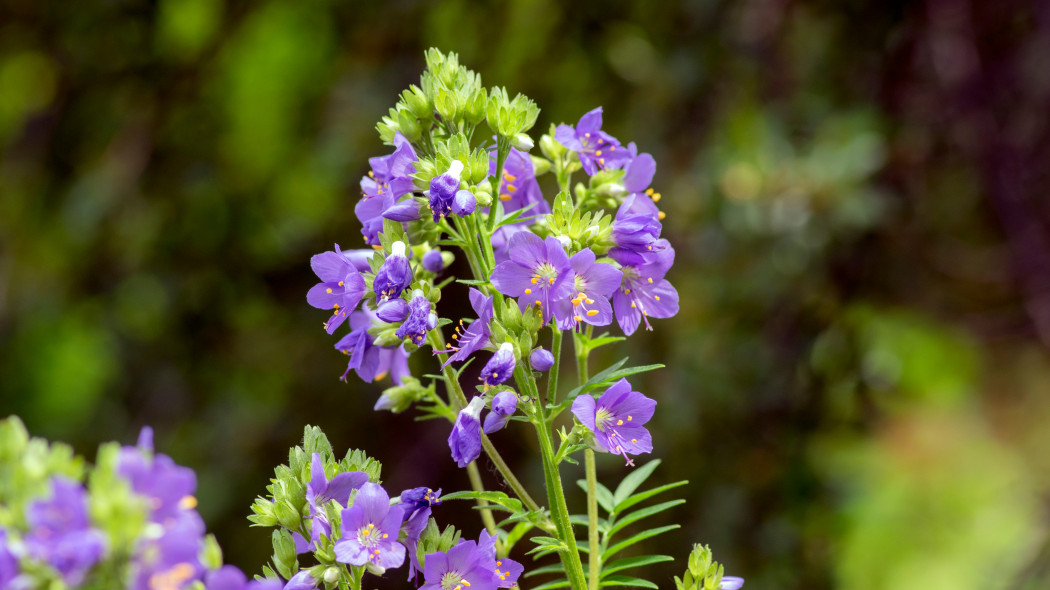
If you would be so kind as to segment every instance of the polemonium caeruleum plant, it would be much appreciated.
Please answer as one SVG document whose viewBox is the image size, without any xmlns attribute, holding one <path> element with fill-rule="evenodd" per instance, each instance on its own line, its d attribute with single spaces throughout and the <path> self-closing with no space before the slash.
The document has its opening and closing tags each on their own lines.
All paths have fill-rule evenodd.
<svg viewBox="0 0 1050 590">
<path fill-rule="evenodd" d="M 601 107 L 584 114 L 575 125 L 555 125 L 536 142 L 528 134 L 540 111 L 529 98 L 482 86 L 480 76 L 459 64 L 457 56 L 431 49 L 419 86 L 412 85 L 376 127 L 391 153 L 370 159 L 355 211 L 367 250 L 328 250 L 310 260 L 319 282 L 307 291 L 307 302 L 329 314 L 321 324 L 347 359 L 344 381 L 352 372 L 367 382 L 391 380 L 374 407 L 399 413 L 414 407 L 423 417 L 448 420 L 449 465 L 465 469 L 471 490 L 445 494 L 424 486 L 398 492 L 382 487 L 380 463 L 355 449 L 339 460 L 322 431 L 311 426 L 252 506 L 252 524 L 272 528 L 273 556 L 255 581 L 226 564 L 196 511 L 194 472 L 153 451 L 148 429 L 135 447 L 105 446 L 84 485 L 85 466 L 63 446 L 30 439 L 14 417 L 0 424 L 0 588 L 287 589 L 362 589 L 367 576 L 404 575 L 411 587 L 438 590 L 490 590 L 520 586 L 590 590 L 609 585 L 657 588 L 634 572 L 672 557 L 622 552 L 678 525 L 644 529 L 643 520 L 685 502 L 675 499 L 652 504 L 648 500 L 687 482 L 642 489 L 660 461 L 634 464 L 659 444 L 646 427 L 660 401 L 634 389 L 628 378 L 663 365 L 629 366 L 626 358 L 591 375 L 589 354 L 625 339 L 600 330 L 616 323 L 625 336 L 678 312 L 678 294 L 666 277 L 675 257 L 672 245 L 661 236 L 660 194 L 652 189 L 655 159 L 603 130 Z M 511 431 L 537 437 L 546 493 L 538 501 L 509 468 L 490 437 L 510 436 Z M 676 590 L 736 590 L 744 580 L 725 576 L 705 546 L 695 545 Z M 484 529 L 478 539 L 465 539 L 454 525 L 439 526 L 439 506 L 450 499 L 475 501 Z M 569 515 L 560 468 L 583 454 L 587 515 Z M 437 305 L 453 280 L 468 286 L 473 318 L 442 318 Z M 595 451 L 620 455 L 625 463 L 615 490 L 597 482 Z M 484 490 L 476 461 L 484 451 L 512 493 Z M 570 337 L 577 384 L 569 392 L 558 389 L 565 337 Z M 440 375 L 411 375 L 407 360 L 411 356 L 440 368 Z M 456 278 L 444 274 L 455 256 L 464 256 L 472 276 Z M 553 190 L 545 197 L 538 179 L 550 173 Z M 556 553 L 558 563 L 523 564 Z"/>
</svg>

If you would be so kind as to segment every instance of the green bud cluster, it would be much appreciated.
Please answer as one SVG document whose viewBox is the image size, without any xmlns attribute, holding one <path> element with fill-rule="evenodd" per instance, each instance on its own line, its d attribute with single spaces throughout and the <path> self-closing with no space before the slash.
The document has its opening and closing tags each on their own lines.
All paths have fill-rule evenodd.
<svg viewBox="0 0 1050 590">
<path fill-rule="evenodd" d="M 705 545 L 695 544 L 688 558 L 688 568 L 682 578 L 675 576 L 676 590 L 716 590 L 720 587 L 723 574 L 723 566 L 714 561 L 711 550 Z"/>
<path fill-rule="evenodd" d="M 485 118 L 488 125 L 496 134 L 512 142 L 521 141 L 518 136 L 532 128 L 535 123 L 540 110 L 532 100 L 520 93 L 511 100 L 505 88 L 498 87 L 492 89 L 485 110 Z"/>
</svg>

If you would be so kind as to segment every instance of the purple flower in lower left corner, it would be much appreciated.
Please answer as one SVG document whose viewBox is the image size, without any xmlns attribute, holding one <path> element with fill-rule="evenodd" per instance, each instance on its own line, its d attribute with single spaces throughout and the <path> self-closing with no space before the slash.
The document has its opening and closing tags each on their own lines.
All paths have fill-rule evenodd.
<svg viewBox="0 0 1050 590">
<path fill-rule="evenodd" d="M 334 549 L 337 561 L 354 566 L 371 565 L 382 570 L 396 568 L 404 563 L 406 552 L 405 546 L 396 540 L 403 520 L 404 509 L 401 505 L 390 506 L 389 495 L 379 484 L 365 483 L 360 488 L 351 507 L 342 512 L 342 539 L 335 544 Z"/>
<path fill-rule="evenodd" d="M 100 531 L 90 526 L 87 510 L 87 499 L 84 487 L 77 482 L 61 476 L 51 478 L 52 495 L 50 499 L 33 502 L 26 508 L 26 519 L 30 532 L 24 539 L 27 552 L 32 558 L 47 562 L 57 570 L 67 585 L 76 587 L 91 568 L 101 557 L 106 545 L 105 538 Z"/>
<path fill-rule="evenodd" d="M 626 378 L 622 378 L 607 389 L 597 401 L 590 394 L 581 394 L 573 402 L 571 411 L 581 423 L 593 432 L 597 444 L 607 452 L 623 455 L 628 465 L 634 465 L 628 455 L 652 452 L 652 438 L 644 424 L 650 420 L 655 410 L 656 401 L 634 390 Z"/>
</svg>

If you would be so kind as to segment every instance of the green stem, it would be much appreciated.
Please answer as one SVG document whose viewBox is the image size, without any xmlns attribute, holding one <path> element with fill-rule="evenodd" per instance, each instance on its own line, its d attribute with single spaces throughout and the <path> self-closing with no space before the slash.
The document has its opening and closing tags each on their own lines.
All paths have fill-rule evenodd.
<svg viewBox="0 0 1050 590">
<path fill-rule="evenodd" d="M 497 531 L 494 518 L 490 509 L 484 509 L 490 504 L 485 498 L 478 498 L 477 503 L 480 509 L 481 517 L 484 525 L 489 534 L 495 536 Z M 480 493 L 485 491 L 478 467 L 477 468 L 476 462 L 472 462 L 467 465 L 467 471 L 473 490 Z M 497 536 L 497 543 L 499 542 Z"/>
<path fill-rule="evenodd" d="M 482 433 L 482 446 L 484 450 L 510 487 L 530 511 L 539 511 L 539 507 L 510 469 L 497 450 L 486 435 Z M 445 380 L 460 407 L 465 407 L 468 401 L 450 364 L 442 369 Z M 440 331 L 436 329 L 428 332 L 428 342 L 434 350 L 444 350 L 444 338 Z"/>
<path fill-rule="evenodd" d="M 553 446 L 550 427 L 541 406 L 540 411 L 533 416 L 533 423 L 536 428 L 542 457 L 545 481 L 551 513 L 558 537 L 566 546 L 566 550 L 558 552 L 565 569 L 571 586 L 575 590 L 586 590 L 587 583 L 566 502 Z M 514 373 L 519 389 L 525 394 L 538 400 L 538 389 L 531 372 L 518 364 Z"/>
<path fill-rule="evenodd" d="M 556 397 L 558 382 L 561 351 L 563 333 L 552 323 L 551 327 L 552 333 L 552 354 L 554 359 L 554 363 L 549 372 L 548 377 L 546 402 L 548 405 L 556 402 Z"/>
<path fill-rule="evenodd" d="M 598 512 L 596 486 L 597 482 L 596 473 L 595 454 L 593 450 L 589 448 L 585 450 L 585 464 L 587 488 L 588 532 L 589 561 L 588 566 L 588 590 L 597 590 L 600 576 L 601 557 L 599 545 Z"/>
</svg>

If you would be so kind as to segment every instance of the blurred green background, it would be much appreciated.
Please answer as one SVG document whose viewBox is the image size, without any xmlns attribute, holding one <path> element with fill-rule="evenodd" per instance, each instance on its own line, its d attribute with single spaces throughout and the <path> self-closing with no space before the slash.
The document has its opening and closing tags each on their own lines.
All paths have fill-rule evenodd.
<svg viewBox="0 0 1050 590">
<path fill-rule="evenodd" d="M 703 541 L 749 589 L 1030 589 L 1050 587 L 1050 548 L 1047 544 L 1050 432 L 1050 184 L 1050 10 L 1039 2 L 812 0 L 562 3 L 546 0 L 512 2 L 121 0 L 70 3 L 0 0 L 0 414 L 20 414 L 33 434 L 70 442 L 89 458 L 102 440 L 132 442 L 144 423 L 156 428 L 158 448 L 198 472 L 200 509 L 233 563 L 256 572 L 269 554 L 269 535 L 246 527 L 249 504 L 308 422 L 325 428 L 337 449 L 364 448 L 383 462 L 388 486 L 467 486 L 443 447 L 448 426 L 370 410 L 383 385 L 338 382 L 345 361 L 320 328 L 324 313 L 306 306 L 312 253 L 361 243 L 353 209 L 369 156 L 384 154 L 373 125 L 422 70 L 425 47 L 454 51 L 489 84 L 524 92 L 543 108 L 536 132 L 603 105 L 606 130 L 654 155 L 676 263 L 669 276 L 681 294 L 681 313 L 626 343 L 631 360 L 669 365 L 634 384 L 660 402 L 654 425 L 660 481 L 689 478 L 686 507 L 665 518 L 684 524 L 654 549 L 684 558 L 692 541 Z M 524 463 L 530 444 L 505 433 L 496 439 L 536 489 L 543 476 Z M 612 484 L 626 472 L 618 459 L 604 458 L 599 477 Z M 664 588 L 685 566 L 681 560 L 653 574 Z M 424 355 L 415 355 L 416 373 L 434 369 Z"/>
</svg>

